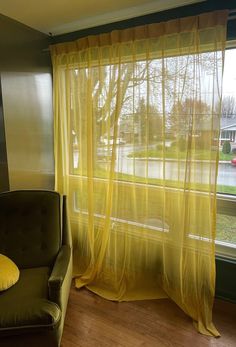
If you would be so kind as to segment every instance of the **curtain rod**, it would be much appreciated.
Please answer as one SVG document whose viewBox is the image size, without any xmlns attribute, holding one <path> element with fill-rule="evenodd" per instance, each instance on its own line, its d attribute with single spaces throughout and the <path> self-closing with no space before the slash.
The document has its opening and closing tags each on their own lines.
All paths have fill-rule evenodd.
<svg viewBox="0 0 236 347">
<path fill-rule="evenodd" d="M 230 11 L 229 9 L 229 14 L 228 21 L 236 19 L 236 9 L 231 9 Z"/>
</svg>

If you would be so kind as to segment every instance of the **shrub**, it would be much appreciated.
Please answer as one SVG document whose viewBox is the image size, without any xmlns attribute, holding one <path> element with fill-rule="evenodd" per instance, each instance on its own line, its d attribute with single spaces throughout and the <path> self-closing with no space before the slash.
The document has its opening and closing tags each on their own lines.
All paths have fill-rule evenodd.
<svg viewBox="0 0 236 347">
<path fill-rule="evenodd" d="M 229 154 L 231 152 L 231 148 L 230 141 L 226 141 L 223 143 L 222 152 L 225 154 Z"/>
<path fill-rule="evenodd" d="M 163 145 L 162 144 L 158 144 L 156 147 L 157 152 L 158 151 L 162 151 L 163 149 Z"/>
<path fill-rule="evenodd" d="M 187 144 L 185 139 L 184 138 L 180 138 L 176 141 L 174 141 L 172 142 L 170 147 L 172 148 L 170 149 L 176 150 L 176 149 L 182 152 L 186 150 L 186 148 Z"/>
<path fill-rule="evenodd" d="M 236 147 L 232 149 L 232 153 L 235 154 L 236 154 Z"/>
<path fill-rule="evenodd" d="M 187 144 L 185 139 L 184 138 L 180 138 L 178 145 L 179 145 L 179 149 L 181 152 L 186 150 L 186 148 Z"/>
</svg>

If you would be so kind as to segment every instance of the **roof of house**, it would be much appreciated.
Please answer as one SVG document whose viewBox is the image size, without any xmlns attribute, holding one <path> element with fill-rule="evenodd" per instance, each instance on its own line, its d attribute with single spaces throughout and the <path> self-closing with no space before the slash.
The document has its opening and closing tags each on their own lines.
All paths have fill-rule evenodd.
<svg viewBox="0 0 236 347">
<path fill-rule="evenodd" d="M 230 118 L 222 118 L 221 121 L 221 130 L 236 130 L 236 114 L 234 117 Z"/>
</svg>

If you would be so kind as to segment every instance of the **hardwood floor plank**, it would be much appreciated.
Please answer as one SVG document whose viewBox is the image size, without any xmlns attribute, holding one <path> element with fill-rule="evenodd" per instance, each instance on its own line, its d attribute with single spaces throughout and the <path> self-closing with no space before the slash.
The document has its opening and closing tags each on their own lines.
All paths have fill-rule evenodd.
<svg viewBox="0 0 236 347">
<path fill-rule="evenodd" d="M 220 300 L 216 300 L 214 308 L 214 321 L 222 336 L 219 338 L 214 338 L 201 335 L 194 328 L 191 319 L 174 303 L 168 299 L 127 302 L 120 303 L 106 300 L 100 297 L 84 288 L 79 290 L 72 288 L 70 295 L 61 347 L 172 347 L 236 347 L 236 305 L 231 303 Z"/>
</svg>

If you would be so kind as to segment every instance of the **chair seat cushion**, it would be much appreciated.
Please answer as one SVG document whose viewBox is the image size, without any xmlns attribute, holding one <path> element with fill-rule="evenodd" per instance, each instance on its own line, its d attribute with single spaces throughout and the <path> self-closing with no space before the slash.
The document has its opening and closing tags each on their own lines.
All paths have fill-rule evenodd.
<svg viewBox="0 0 236 347">
<path fill-rule="evenodd" d="M 50 268 L 46 267 L 39 267 L 41 268 L 21 269 L 19 281 L 12 287 L 5 291 L 0 293 L 0 336 L 5 335 L 22 333 L 36 330 L 36 331 L 47 328 L 52 329 L 56 326 L 60 319 L 61 315 L 61 311 L 57 304 L 48 300 L 48 280 L 50 272 Z"/>
</svg>

